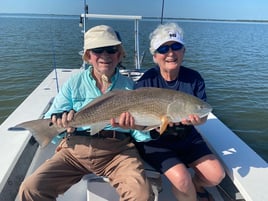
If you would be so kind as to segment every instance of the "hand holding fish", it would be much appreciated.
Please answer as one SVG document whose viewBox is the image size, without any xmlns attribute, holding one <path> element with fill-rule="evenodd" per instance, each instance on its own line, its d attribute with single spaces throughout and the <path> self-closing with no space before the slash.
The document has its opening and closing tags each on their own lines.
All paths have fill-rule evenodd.
<svg viewBox="0 0 268 201">
<path fill-rule="evenodd" d="M 73 120 L 75 112 L 74 110 L 70 110 L 69 112 L 65 112 L 58 114 L 52 114 L 51 117 L 51 123 L 54 125 L 58 125 L 56 126 L 60 128 L 64 128 L 68 129 L 66 131 L 71 133 L 75 131 L 75 128 L 70 126 L 69 125 L 72 120 Z"/>
<path fill-rule="evenodd" d="M 120 127 L 126 129 L 130 129 L 143 130 L 145 126 L 141 126 L 135 125 L 135 120 L 131 113 L 127 112 L 123 112 L 120 116 L 118 120 L 118 122 L 116 122 L 115 118 L 112 118 L 111 121 L 111 125 L 114 127 Z M 180 123 L 176 123 L 170 122 L 169 125 L 171 127 L 178 124 L 189 125 L 200 125 L 206 122 L 207 118 L 207 116 L 205 116 L 201 118 L 197 115 L 193 114 L 188 116 L 190 117 L 187 119 L 182 119 Z M 158 129 L 156 128 L 157 131 L 160 132 L 159 127 Z"/>
<path fill-rule="evenodd" d="M 197 115 L 193 114 L 188 116 L 190 117 L 187 119 L 183 119 L 181 120 L 181 124 L 186 125 L 192 125 L 197 126 L 195 125 L 200 125 L 206 122 L 207 118 L 207 116 L 205 116 L 201 118 Z"/>
<path fill-rule="evenodd" d="M 119 117 L 119 118 L 117 123 L 115 118 L 113 118 L 111 119 L 110 124 L 114 127 L 120 127 L 124 129 L 128 129 L 143 130 L 144 128 L 144 126 L 141 126 L 135 125 L 135 120 L 133 116 L 132 116 L 130 112 L 123 112 Z"/>
</svg>

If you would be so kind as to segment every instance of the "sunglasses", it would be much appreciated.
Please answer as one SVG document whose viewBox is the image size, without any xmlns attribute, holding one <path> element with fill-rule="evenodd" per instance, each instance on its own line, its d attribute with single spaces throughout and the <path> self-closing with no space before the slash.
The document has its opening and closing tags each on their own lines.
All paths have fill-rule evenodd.
<svg viewBox="0 0 268 201">
<path fill-rule="evenodd" d="M 103 47 L 90 49 L 93 53 L 98 54 L 102 54 L 104 51 L 108 53 L 109 54 L 114 54 L 118 52 L 118 50 L 117 46 L 109 46 L 107 47 Z"/>
<path fill-rule="evenodd" d="M 170 45 L 163 45 L 159 47 L 156 51 L 157 52 L 161 54 L 166 54 L 167 52 L 168 54 L 170 47 L 172 51 L 178 51 L 182 49 L 184 45 L 183 45 L 180 43 L 174 43 Z"/>
</svg>

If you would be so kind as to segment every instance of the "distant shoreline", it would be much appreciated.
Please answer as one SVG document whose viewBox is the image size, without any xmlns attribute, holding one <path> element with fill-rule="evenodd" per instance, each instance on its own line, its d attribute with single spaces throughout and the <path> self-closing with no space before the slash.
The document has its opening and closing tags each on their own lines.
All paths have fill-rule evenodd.
<svg viewBox="0 0 268 201">
<path fill-rule="evenodd" d="M 162 19 L 167 20 L 179 20 L 196 21 L 214 21 L 231 22 L 256 22 L 267 23 L 268 21 L 268 20 L 246 20 L 238 19 L 234 20 L 228 19 L 213 19 L 197 18 L 177 18 L 167 17 Z M 159 20 L 162 18 L 158 17 L 142 17 L 145 19 L 154 19 Z"/>
<path fill-rule="evenodd" d="M 226 22 L 251 22 L 264 23 L 268 23 L 268 20 L 252 20 L 234 19 L 218 19 L 200 18 L 177 18 L 169 17 L 165 17 L 162 19 L 167 20 L 176 20 L 195 21 L 207 21 Z M 32 16 L 32 17 L 34 16 L 39 17 L 37 16 L 46 17 L 70 17 L 79 18 L 80 16 L 81 15 L 76 15 L 58 14 L 41 14 L 17 13 L 0 13 L 0 17 L 3 16 L 17 17 Z M 142 16 L 143 19 L 156 20 L 160 20 L 161 18 L 159 17 L 146 17 Z"/>
</svg>

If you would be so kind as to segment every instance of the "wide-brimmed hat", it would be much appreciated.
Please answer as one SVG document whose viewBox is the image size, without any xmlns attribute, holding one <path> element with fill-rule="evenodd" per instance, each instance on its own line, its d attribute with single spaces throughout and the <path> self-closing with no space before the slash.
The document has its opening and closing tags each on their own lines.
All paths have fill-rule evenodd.
<svg viewBox="0 0 268 201">
<path fill-rule="evenodd" d="M 110 26 L 104 25 L 98 25 L 100 26 L 96 26 L 90 29 L 85 33 L 84 40 L 84 50 L 102 47 L 112 46 L 121 44 L 121 42 L 118 37 L 115 31 Z"/>
</svg>

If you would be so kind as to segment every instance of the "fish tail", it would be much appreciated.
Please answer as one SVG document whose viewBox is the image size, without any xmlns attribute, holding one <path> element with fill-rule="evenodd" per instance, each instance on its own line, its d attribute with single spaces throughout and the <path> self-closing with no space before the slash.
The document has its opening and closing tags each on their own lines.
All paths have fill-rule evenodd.
<svg viewBox="0 0 268 201">
<path fill-rule="evenodd" d="M 32 134 L 36 140 L 42 148 L 47 146 L 56 135 L 66 130 L 65 128 L 59 128 L 51 124 L 51 120 L 49 119 L 39 119 L 37 120 L 29 121 L 19 124 L 14 127 L 15 129 L 22 128 L 29 130 Z"/>
</svg>

